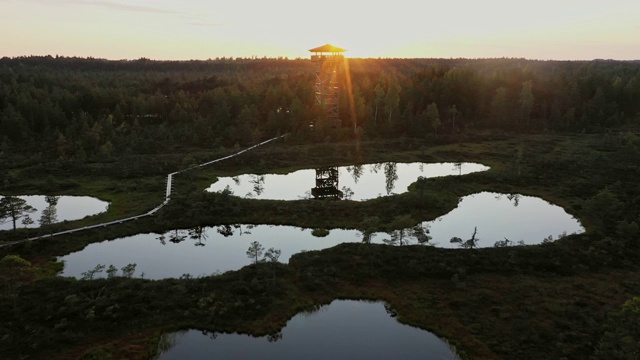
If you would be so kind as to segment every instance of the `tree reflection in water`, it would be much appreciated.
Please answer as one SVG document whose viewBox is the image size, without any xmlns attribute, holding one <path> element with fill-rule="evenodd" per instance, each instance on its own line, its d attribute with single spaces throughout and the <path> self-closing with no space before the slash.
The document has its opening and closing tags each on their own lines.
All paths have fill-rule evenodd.
<svg viewBox="0 0 640 360">
<path fill-rule="evenodd" d="M 41 212 L 41 216 L 39 220 L 40 227 L 51 225 L 57 222 L 57 209 L 56 207 L 58 202 L 59 196 L 46 196 L 45 199 L 46 203 L 48 204 L 46 208 Z"/>
<path fill-rule="evenodd" d="M 352 165 L 354 166 L 350 166 L 346 167 L 347 171 L 351 174 L 354 180 L 354 183 L 357 184 L 359 180 L 363 173 L 363 166 L 361 165 Z"/>
<path fill-rule="evenodd" d="M 202 226 L 198 226 L 188 230 L 190 238 L 196 240 L 195 246 L 204 246 L 206 245 L 202 242 L 207 239 L 208 235 L 207 236 L 206 228 Z"/>
<path fill-rule="evenodd" d="M 432 238 L 430 234 L 429 225 L 425 223 L 418 223 L 416 226 L 415 222 L 410 215 L 401 215 L 396 217 L 390 225 L 394 230 L 387 232 L 391 239 L 384 239 L 383 242 L 388 245 L 409 245 L 413 241 L 420 245 L 434 245 L 429 243 Z"/>
<path fill-rule="evenodd" d="M 455 162 L 454 165 L 454 171 L 457 170 L 458 170 L 458 176 L 461 176 L 462 174 L 462 162 Z"/>
<path fill-rule="evenodd" d="M 264 191 L 265 176 L 263 175 L 253 175 L 253 177 L 250 183 L 253 184 L 253 192 L 258 196 L 260 196 Z"/>
<path fill-rule="evenodd" d="M 385 184 L 385 188 L 387 195 L 390 195 L 394 189 L 395 183 L 398 179 L 397 170 L 397 163 L 393 162 L 389 162 L 384 164 Z"/>
</svg>

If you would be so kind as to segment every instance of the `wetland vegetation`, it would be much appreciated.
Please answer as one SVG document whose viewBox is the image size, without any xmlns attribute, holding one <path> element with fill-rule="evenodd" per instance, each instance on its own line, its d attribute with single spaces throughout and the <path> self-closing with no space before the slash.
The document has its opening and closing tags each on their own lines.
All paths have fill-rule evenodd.
<svg viewBox="0 0 640 360">
<path fill-rule="evenodd" d="M 220 333 L 247 333 L 258 336 L 278 335 L 293 316 L 339 298 L 388 302 L 401 323 L 425 329 L 450 342 L 462 359 L 633 359 L 638 350 L 640 311 L 640 187 L 637 180 L 640 161 L 640 102 L 640 64 L 633 62 L 542 62 L 511 59 L 481 60 L 353 60 L 351 64 L 358 131 L 354 135 L 348 101 L 341 101 L 344 125 L 336 129 L 307 126 L 319 111 L 313 107 L 312 66 L 306 60 L 244 59 L 197 62 L 109 61 L 71 58 L 0 58 L 0 146 L 1 191 L 4 196 L 31 194 L 90 196 L 109 201 L 108 211 L 84 219 L 0 233 L 0 243 L 143 213 L 163 202 L 165 174 L 219 157 L 278 133 L 291 133 L 286 138 L 208 167 L 176 175 L 173 200 L 155 216 L 123 224 L 1 248 L 0 353 L 3 358 L 107 359 L 112 358 L 145 359 L 156 355 L 162 334 L 191 329 Z M 282 261 L 253 261 L 241 250 L 246 266 L 214 276 L 190 276 L 157 280 L 140 277 L 143 270 L 118 263 L 108 276 L 87 281 L 58 275 L 64 266 L 56 259 L 107 240 L 200 227 L 229 226 L 236 224 L 272 224 L 312 229 L 319 242 L 338 228 L 358 230 L 361 236 L 333 247 L 297 253 Z M 486 192 L 537 197 L 559 206 L 579 220 L 585 231 L 549 240 L 540 245 L 453 249 L 417 245 L 391 246 L 370 241 L 372 234 L 407 230 L 451 212 L 466 196 Z M 216 178 L 247 174 L 284 173 L 325 166 L 347 166 L 386 162 L 410 163 L 469 162 L 484 164 L 491 169 L 466 175 L 415 179 L 403 193 L 360 201 L 337 201 L 250 199 L 223 192 L 203 192 Z M 469 220 L 460 242 L 485 237 L 483 228 Z M 401 232 L 395 237 L 402 240 L 413 232 Z M 191 261 L 174 254 L 177 263 Z"/>
<path fill-rule="evenodd" d="M 137 264 L 137 270 L 144 278 L 157 279 L 186 276 L 203 276 L 241 268 L 247 264 L 244 252 L 251 242 L 257 241 L 266 248 L 273 247 L 282 251 L 280 262 L 287 263 L 292 255 L 305 251 L 325 249 L 342 243 L 359 242 L 400 245 L 413 244 L 441 247 L 458 248 L 458 244 L 449 242 L 453 237 L 466 238 L 476 229 L 480 229 L 476 246 L 480 248 L 499 246 L 521 246 L 553 241 L 569 234 L 579 233 L 583 230 L 578 221 L 564 212 L 560 207 L 549 204 L 538 198 L 527 196 L 483 192 L 465 196 L 454 210 L 432 221 L 414 224 L 409 220 L 408 224 L 389 224 L 386 232 L 370 232 L 360 229 L 307 229 L 291 226 L 239 224 L 171 230 L 164 233 L 147 233 L 91 244 L 82 250 L 59 258 L 66 265 L 61 275 L 82 278 L 84 273 L 98 264 L 121 266 L 132 263 Z M 416 234 L 416 228 L 425 230 L 422 234 Z M 428 236 L 422 242 L 419 235 Z M 97 276 L 108 276 L 104 273 Z"/>
</svg>

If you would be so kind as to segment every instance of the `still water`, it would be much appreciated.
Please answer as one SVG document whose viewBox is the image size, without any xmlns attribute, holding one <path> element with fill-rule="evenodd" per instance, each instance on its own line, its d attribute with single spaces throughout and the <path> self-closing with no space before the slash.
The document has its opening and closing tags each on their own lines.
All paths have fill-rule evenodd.
<svg viewBox="0 0 640 360">
<path fill-rule="evenodd" d="M 550 236 L 555 240 L 564 234 L 583 233 L 584 229 L 578 220 L 569 214 L 562 208 L 537 197 L 527 196 L 516 194 L 503 194 L 488 192 L 483 192 L 462 197 L 457 208 L 433 221 L 422 223 L 428 226 L 435 246 L 455 248 L 459 246 L 448 241 L 453 237 L 458 237 L 462 239 L 469 239 L 477 227 L 478 247 L 493 247 L 496 241 L 504 241 L 505 238 L 515 243 L 522 241 L 527 245 L 538 244 Z"/>
<path fill-rule="evenodd" d="M 51 201 L 53 197 L 49 197 L 51 204 L 47 202 L 47 196 L 41 195 L 26 195 L 17 197 L 25 200 L 27 204 L 36 209 L 36 211 L 28 215 L 33 220 L 33 224 L 25 225 L 29 228 L 35 228 L 40 226 L 40 222 L 42 218 L 43 211 L 47 208 L 49 214 L 54 216 L 53 223 L 67 221 L 77 220 L 85 217 L 95 215 L 107 211 L 109 203 L 93 197 L 83 196 L 56 196 L 55 204 Z M 0 225 L 0 230 L 7 230 L 13 228 L 13 223 L 10 221 Z M 26 226 L 20 222 L 23 219 L 19 219 L 15 225 L 19 228 L 24 228 Z"/>
<path fill-rule="evenodd" d="M 163 345 L 174 345 L 158 356 L 157 360 L 192 359 L 392 359 L 453 360 L 458 358 L 447 344 L 430 332 L 399 323 L 386 312 L 384 303 L 341 300 L 336 300 L 314 313 L 297 315 L 292 318 L 277 336 L 263 337 L 253 337 L 248 335 L 219 333 L 205 333 L 193 330 L 165 335 Z"/>
<path fill-rule="evenodd" d="M 328 236 L 321 238 L 313 237 L 312 230 L 289 226 L 257 225 L 236 225 L 232 226 L 202 227 L 182 230 L 174 230 L 164 234 L 140 234 L 104 242 L 91 244 L 79 252 L 72 253 L 61 258 L 66 263 L 62 276 L 81 277 L 81 273 L 93 268 L 99 263 L 108 266 L 112 264 L 119 269 L 130 263 L 137 263 L 137 270 L 135 276 L 141 276 L 143 271 L 146 279 L 176 278 L 186 274 L 193 276 L 208 275 L 238 269 L 252 263 L 245 253 L 252 241 L 257 241 L 264 246 L 265 250 L 271 247 L 281 250 L 280 262 L 286 263 L 293 254 L 306 250 L 318 250 L 334 246 L 341 243 L 359 241 L 354 230 L 333 229 Z"/>
<path fill-rule="evenodd" d="M 397 163 L 389 162 L 372 164 L 337 167 L 338 177 L 336 189 L 340 190 L 349 189 L 352 193 L 348 198 L 352 200 L 365 200 L 388 195 L 406 192 L 409 185 L 414 182 L 421 176 L 426 178 L 446 176 L 459 176 L 475 172 L 486 171 L 489 167 L 475 163 Z M 263 175 L 247 174 L 231 177 L 221 177 L 206 190 L 212 192 L 218 192 L 228 188 L 235 196 L 260 199 L 291 200 L 311 198 L 311 189 L 316 186 L 316 169 L 305 169 L 282 175 L 276 174 L 267 174 Z"/>
<path fill-rule="evenodd" d="M 265 250 L 271 247 L 283 251 L 278 261 L 286 263 L 293 254 L 308 250 L 318 250 L 331 247 L 341 243 L 362 241 L 362 236 L 358 230 L 331 229 L 326 237 L 315 237 L 312 230 L 289 226 L 257 225 L 234 225 L 230 226 L 198 227 L 191 229 L 175 230 L 162 234 L 142 234 L 91 244 L 82 250 L 59 258 L 66 263 L 62 275 L 80 278 L 82 273 L 100 264 L 108 266 L 112 264 L 119 269 L 128 264 L 137 264 L 136 276 L 154 279 L 176 278 L 186 274 L 193 276 L 207 275 L 238 269 L 251 263 L 245 253 L 251 242 L 256 241 L 263 245 Z M 458 248 L 458 244 L 449 243 L 452 237 L 458 237 L 464 240 L 469 239 L 477 227 L 478 247 L 493 247 L 496 241 L 502 241 L 506 238 L 515 244 L 521 240 L 528 245 L 538 244 L 550 236 L 556 240 L 560 234 L 582 233 L 584 229 L 578 221 L 561 208 L 539 198 L 519 195 L 483 192 L 461 198 L 457 208 L 433 221 L 422 223 L 432 237 L 428 244 L 439 247 Z M 392 237 L 386 233 L 376 233 L 371 242 L 380 243 Z M 417 240 L 409 238 L 409 244 L 416 244 Z"/>
</svg>

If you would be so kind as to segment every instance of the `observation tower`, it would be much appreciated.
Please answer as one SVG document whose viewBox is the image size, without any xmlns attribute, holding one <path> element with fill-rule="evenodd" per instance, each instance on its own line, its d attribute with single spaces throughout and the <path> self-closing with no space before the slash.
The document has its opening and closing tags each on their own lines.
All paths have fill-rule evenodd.
<svg viewBox="0 0 640 360">
<path fill-rule="evenodd" d="M 347 50 L 326 43 L 325 45 L 308 50 L 312 53 L 311 61 L 315 63 L 315 84 L 314 89 L 316 101 L 322 110 L 322 118 L 317 120 L 322 121 L 325 126 L 336 128 L 341 126 L 341 121 L 339 115 L 339 91 L 338 72 L 339 68 L 344 61 L 344 57 L 343 53 Z M 324 167 L 316 169 L 315 187 L 310 190 L 315 199 L 332 199 L 337 200 L 343 198 L 343 193 L 338 187 L 338 182 L 339 172 L 337 167 Z"/>
<path fill-rule="evenodd" d="M 316 101 L 320 105 L 324 118 L 320 121 L 325 121 L 328 126 L 335 127 L 340 127 L 341 123 L 339 116 L 339 94 L 338 71 L 339 67 L 344 61 L 344 57 L 343 53 L 347 50 L 326 43 L 325 45 L 308 50 L 313 53 L 310 60 L 315 63 L 315 74 L 316 76 L 314 89 Z"/>
</svg>

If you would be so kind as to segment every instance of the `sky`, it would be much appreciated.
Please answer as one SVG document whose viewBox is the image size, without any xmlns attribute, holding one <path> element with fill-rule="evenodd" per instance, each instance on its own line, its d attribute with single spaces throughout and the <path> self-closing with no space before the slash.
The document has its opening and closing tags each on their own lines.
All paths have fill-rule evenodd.
<svg viewBox="0 0 640 360">
<path fill-rule="evenodd" d="M 329 43 L 346 48 L 348 57 L 438 58 L 485 58 L 508 57 L 535 59 L 576 60 L 607 59 L 640 60 L 640 0 L 541 0 L 524 2 L 519 0 L 318 0 L 59 0 L 0 0 L 0 56 L 56 55 L 120 59 L 137 59 L 142 57 L 161 60 L 206 59 L 220 57 L 309 57 L 308 49 Z"/>
</svg>

